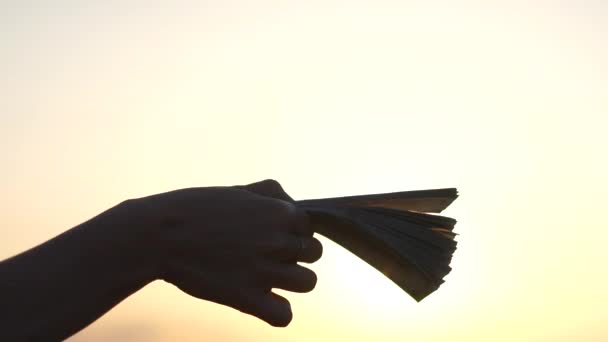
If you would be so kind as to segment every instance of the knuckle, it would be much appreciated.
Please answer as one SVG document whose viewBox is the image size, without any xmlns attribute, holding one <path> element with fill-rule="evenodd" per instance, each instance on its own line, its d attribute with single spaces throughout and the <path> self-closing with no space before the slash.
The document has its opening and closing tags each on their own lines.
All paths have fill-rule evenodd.
<svg viewBox="0 0 608 342">
<path fill-rule="evenodd" d="M 305 247 L 303 252 L 298 261 L 309 263 L 313 263 L 320 259 L 322 255 L 323 249 L 322 245 L 318 240 L 313 237 L 305 240 Z"/>
<path fill-rule="evenodd" d="M 243 283 L 250 286 L 254 287 L 263 288 L 267 288 L 271 286 L 271 282 L 268 278 L 265 273 L 260 271 L 264 267 L 261 265 L 254 265 L 251 270 L 248 276 Z"/>
<path fill-rule="evenodd" d="M 282 188 L 280 184 L 277 180 L 269 178 L 270 179 L 266 179 L 260 182 L 260 184 L 264 186 L 264 187 L 272 192 L 274 192 L 278 190 L 282 190 Z"/>
<path fill-rule="evenodd" d="M 275 265 L 266 261 L 267 262 L 259 262 L 254 265 L 254 269 L 253 271 L 256 285 L 260 288 L 267 289 L 272 288 L 277 278 L 277 269 Z"/>
<path fill-rule="evenodd" d="M 323 253 L 323 247 L 321 243 L 318 239 L 314 238 L 312 238 L 311 247 L 313 251 L 313 254 L 311 259 L 312 263 L 317 261 L 322 257 Z"/>
<path fill-rule="evenodd" d="M 312 224 L 311 224 L 309 215 L 303 210 L 296 208 L 293 220 L 293 224 L 295 225 L 295 231 L 300 235 L 308 238 L 312 238 L 314 232 Z"/>
<path fill-rule="evenodd" d="M 307 268 L 302 267 L 300 273 L 301 271 L 301 278 L 302 290 L 305 292 L 309 292 L 313 290 L 316 286 L 317 282 L 317 277 L 316 273 L 311 270 Z"/>
<path fill-rule="evenodd" d="M 283 233 L 275 233 L 271 239 L 271 246 L 270 248 L 272 252 L 277 252 L 282 254 L 284 252 L 289 251 L 291 245 L 290 243 L 290 239 L 288 235 Z"/>
<path fill-rule="evenodd" d="M 250 314 L 260 318 L 261 319 L 265 319 L 266 314 L 264 305 L 260 298 L 260 295 L 256 293 L 245 293 L 247 294 L 240 295 L 237 302 L 233 307 L 244 313 Z"/>
<path fill-rule="evenodd" d="M 295 214 L 295 206 L 288 202 L 280 200 L 272 200 L 272 204 L 269 209 L 269 213 L 272 217 L 274 222 L 282 226 L 291 225 L 295 223 L 297 218 Z"/>
</svg>

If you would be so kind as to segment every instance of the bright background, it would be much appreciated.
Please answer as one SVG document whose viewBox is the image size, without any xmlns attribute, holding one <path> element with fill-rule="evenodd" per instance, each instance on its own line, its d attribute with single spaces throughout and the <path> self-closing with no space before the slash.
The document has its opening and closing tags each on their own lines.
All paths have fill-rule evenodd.
<svg viewBox="0 0 608 342">
<path fill-rule="evenodd" d="M 604 1 L 438 1 L 286 1 L 0 1 L 0 209 L 0 258 L 8 257 L 56 235 L 123 200 L 183 187 L 242 184 L 273 177 L 296 199 L 457 186 L 462 196 L 444 214 L 458 218 L 459 246 L 444 286 L 418 304 L 382 275 L 325 238 L 325 256 L 312 267 L 320 277 L 317 288 L 309 294 L 290 294 L 295 316 L 291 326 L 281 330 L 220 305 L 196 300 L 161 282 L 151 284 L 79 334 L 72 341 L 593 341 L 608 340 L 608 226 L 606 219 L 608 123 L 608 3 Z"/>
</svg>

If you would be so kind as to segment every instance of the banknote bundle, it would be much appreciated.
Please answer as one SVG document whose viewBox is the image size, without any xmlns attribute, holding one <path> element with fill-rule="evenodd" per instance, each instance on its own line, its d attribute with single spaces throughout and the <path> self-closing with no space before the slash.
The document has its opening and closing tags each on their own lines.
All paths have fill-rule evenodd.
<svg viewBox="0 0 608 342">
<path fill-rule="evenodd" d="M 305 210 L 310 214 L 316 232 L 334 241 L 380 271 L 416 300 L 420 301 L 439 287 L 444 282 L 443 278 L 451 271 L 450 263 L 457 244 L 453 230 L 456 219 L 429 213 L 439 213 L 449 206 L 458 196 L 456 188 L 440 189 L 395 192 L 379 194 L 304 200 L 296 201 L 297 205 Z"/>
</svg>

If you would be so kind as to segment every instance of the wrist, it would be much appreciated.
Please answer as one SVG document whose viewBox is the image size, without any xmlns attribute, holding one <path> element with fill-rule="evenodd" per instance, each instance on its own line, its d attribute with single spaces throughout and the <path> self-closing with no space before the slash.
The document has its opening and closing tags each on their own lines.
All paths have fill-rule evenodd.
<svg viewBox="0 0 608 342">
<path fill-rule="evenodd" d="M 153 197 L 144 197 L 125 201 L 116 206 L 116 211 L 120 217 L 124 217 L 124 221 L 121 225 L 120 229 L 123 233 L 120 243 L 134 265 L 139 269 L 140 273 L 148 278 L 150 282 L 155 280 L 164 279 L 168 268 L 168 262 L 180 251 L 175 251 L 171 245 L 171 233 L 182 223 L 178 216 L 166 205 L 160 205 Z"/>
<path fill-rule="evenodd" d="M 109 262 L 113 262 L 124 274 L 130 274 L 131 282 L 145 285 L 159 278 L 160 273 L 158 260 L 159 256 L 151 242 L 151 234 L 146 229 L 137 200 L 129 200 L 122 202 L 92 220 L 97 221 L 92 228 L 98 230 L 99 241 L 103 241 L 102 245 L 110 250 L 103 253 Z"/>
</svg>

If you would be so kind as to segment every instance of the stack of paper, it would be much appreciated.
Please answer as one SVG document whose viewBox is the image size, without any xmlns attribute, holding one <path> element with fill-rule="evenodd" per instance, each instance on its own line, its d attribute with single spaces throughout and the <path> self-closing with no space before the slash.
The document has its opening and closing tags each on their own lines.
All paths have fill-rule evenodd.
<svg viewBox="0 0 608 342">
<path fill-rule="evenodd" d="M 458 196 L 456 188 L 411 191 L 296 201 L 297 205 L 305 210 L 311 215 L 316 232 L 321 234 L 341 245 L 383 273 L 419 302 L 443 283 L 444 276 L 450 272 L 450 262 L 456 247 L 455 234 L 453 230 L 456 220 L 446 217 L 427 213 L 439 213 L 451 204 Z"/>
</svg>

